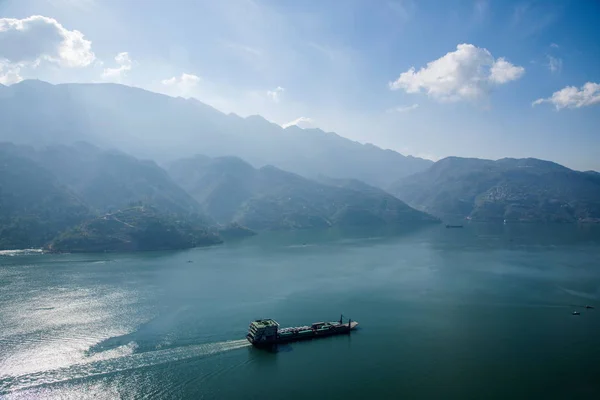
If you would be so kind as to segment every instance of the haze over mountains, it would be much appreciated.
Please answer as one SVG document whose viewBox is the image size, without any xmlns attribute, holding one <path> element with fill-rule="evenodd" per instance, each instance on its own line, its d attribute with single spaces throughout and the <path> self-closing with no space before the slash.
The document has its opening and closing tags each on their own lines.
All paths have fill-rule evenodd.
<svg viewBox="0 0 600 400">
<path fill-rule="evenodd" d="M 245 226 L 258 230 L 320 228 L 335 226 L 375 226 L 417 224 L 437 222 L 434 217 L 413 209 L 388 193 L 365 184 L 354 189 L 327 185 L 269 166 L 258 169 L 235 157 L 210 158 L 202 155 L 172 163 L 170 174 L 152 161 L 142 160 L 115 150 L 102 150 L 88 143 L 77 142 L 73 145 L 56 145 L 37 148 L 9 143 L 0 144 L 0 248 L 9 249 L 45 246 L 54 251 L 122 251 L 172 249 L 219 243 L 222 235 L 228 237 L 252 234 Z"/>
<path fill-rule="evenodd" d="M 450 157 L 435 163 L 352 141 L 317 129 L 301 129 L 294 126 L 284 129 L 257 116 L 245 118 L 222 113 L 198 101 L 171 97 L 116 84 L 74 84 L 52 85 L 39 81 L 25 81 L 8 87 L 0 86 L 0 249 L 8 249 L 45 246 L 57 251 L 106 251 L 184 248 L 219 243 L 225 235 L 249 235 L 256 230 L 415 225 L 439 222 L 436 217 L 488 221 L 551 222 L 600 222 L 600 174 L 594 171 L 578 172 L 548 161 L 533 159 L 504 159 L 496 161 Z"/>
<path fill-rule="evenodd" d="M 75 146 L 58 145 L 36 150 L 30 147 L 1 143 L 0 151 L 0 247 L 6 249 L 38 247 L 49 245 L 60 237 L 59 243 L 52 246 L 55 250 L 61 249 L 72 250 L 132 250 L 154 248 L 185 248 L 192 244 L 211 244 L 219 241 L 209 230 L 212 219 L 200 214 L 200 207 L 186 192 L 173 182 L 166 172 L 152 162 L 138 160 L 130 156 L 112 151 L 103 151 L 91 145 L 81 143 Z M 134 219 L 139 222 L 138 226 L 133 226 L 130 222 Z M 66 236 L 59 235 L 68 231 L 72 232 Z"/>
<path fill-rule="evenodd" d="M 257 170 L 241 159 L 233 157 L 224 157 L 211 159 L 203 155 L 192 158 L 179 160 L 171 165 L 168 173 L 203 206 L 203 212 L 215 218 L 220 223 L 236 222 L 254 229 L 324 228 L 336 225 L 341 226 L 371 226 L 375 225 L 432 222 L 436 221 L 433 217 L 408 207 L 405 203 L 384 191 L 372 188 L 365 184 L 359 188 L 341 187 L 319 183 L 268 165 Z"/>
<path fill-rule="evenodd" d="M 321 174 L 336 178 L 353 178 L 384 188 L 400 178 L 425 169 L 431 165 L 431 161 L 404 155 L 368 144 L 361 144 L 318 129 L 301 129 L 293 125 L 285 129 L 258 116 L 243 118 L 233 114 L 227 115 L 194 99 L 176 98 L 118 84 L 63 84 L 55 85 L 35 80 L 26 80 L 8 87 L 0 87 L 0 118 L 3 122 L 2 140 L 35 146 L 80 141 L 86 141 L 102 147 L 114 147 L 136 156 L 163 162 L 201 154 L 213 157 L 234 155 L 257 167 L 270 165 L 314 179 Z"/>
</svg>

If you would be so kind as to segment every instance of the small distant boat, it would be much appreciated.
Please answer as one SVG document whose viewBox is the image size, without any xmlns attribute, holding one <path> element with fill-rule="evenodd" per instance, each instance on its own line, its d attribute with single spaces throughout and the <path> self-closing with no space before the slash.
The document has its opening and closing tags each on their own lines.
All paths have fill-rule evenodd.
<svg viewBox="0 0 600 400">
<path fill-rule="evenodd" d="M 588 309 L 594 309 L 594 307 L 590 305 L 586 305 L 585 308 Z"/>
<path fill-rule="evenodd" d="M 446 228 L 463 228 L 463 225 L 454 225 L 448 224 L 447 223 Z"/>
<path fill-rule="evenodd" d="M 580 312 L 576 311 L 574 311 L 573 310 L 572 315 L 580 315 Z"/>
</svg>

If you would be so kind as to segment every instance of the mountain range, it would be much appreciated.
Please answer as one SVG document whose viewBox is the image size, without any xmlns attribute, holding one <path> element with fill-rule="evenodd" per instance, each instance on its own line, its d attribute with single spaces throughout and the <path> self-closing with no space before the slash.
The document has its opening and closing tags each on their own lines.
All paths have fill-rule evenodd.
<svg viewBox="0 0 600 400">
<path fill-rule="evenodd" d="M 353 178 L 383 188 L 403 177 L 422 170 L 431 165 L 431 161 L 403 155 L 391 150 L 384 150 L 371 144 L 362 144 L 319 129 L 302 129 L 293 125 L 285 129 L 258 116 L 243 118 L 233 114 L 225 114 L 194 99 L 176 98 L 122 85 L 112 84 L 63 84 L 55 85 L 35 80 L 26 80 L 8 87 L 0 85 L 0 119 L 2 123 L 2 141 L 39 146 L 59 144 L 71 144 L 78 141 L 85 141 L 104 148 L 115 148 L 141 158 L 149 158 L 161 163 L 200 154 L 212 157 L 225 156 L 238 156 L 256 167 L 270 165 L 314 179 L 321 174 L 336 178 Z"/>
<path fill-rule="evenodd" d="M 0 248 L 7 249 L 45 246 L 54 251 L 112 251 L 180 248 L 219 243 L 222 237 L 244 236 L 253 233 L 248 227 L 258 230 L 320 228 L 334 226 L 371 226 L 417 224 L 438 221 L 433 217 L 413 209 L 388 193 L 365 184 L 355 188 L 346 188 L 320 183 L 269 165 L 258 169 L 238 158 L 198 156 L 173 162 L 167 171 L 152 161 L 142 160 L 116 150 L 104 150 L 88 143 L 78 142 L 72 145 L 29 146 L 6 143 L 0 145 Z"/>
<path fill-rule="evenodd" d="M 567 222 L 600 220 L 600 174 L 593 171 L 583 172 L 575 171 L 553 162 L 530 158 L 524 159 L 505 158 L 496 161 L 480 159 L 450 157 L 439 161 L 424 171 L 402 179 L 390 186 L 389 191 L 412 206 L 442 218 L 468 218 L 473 220 L 490 221 L 499 220 L 537 222 Z"/>
<path fill-rule="evenodd" d="M 413 209 L 400 200 L 382 190 L 371 187 L 365 184 L 355 187 L 320 183 L 271 166 L 267 166 L 257 169 L 239 158 L 233 157 L 210 158 L 205 156 L 198 156 L 173 162 L 168 170 L 173 179 L 178 183 L 201 204 L 203 212 L 221 223 L 230 223 L 235 222 L 253 229 L 323 228 L 333 226 L 361 226 L 431 222 L 436 221 L 431 216 Z"/>
<path fill-rule="evenodd" d="M 154 238 L 162 237 L 174 248 L 185 247 L 187 243 L 208 244 L 219 242 L 209 232 L 212 220 L 200 213 L 200 205 L 173 181 L 167 173 L 153 162 L 141 161 L 120 152 L 102 150 L 83 142 L 73 146 L 57 145 L 37 150 L 30 147 L 4 143 L 0 146 L 0 247 L 4 249 L 39 247 L 52 244 L 56 238 L 68 231 L 72 231 L 68 239 L 74 239 L 74 232 L 79 232 L 79 239 L 67 242 L 76 245 L 72 250 L 88 247 L 99 250 L 122 249 L 145 249 L 149 247 L 148 243 L 159 243 L 147 233 L 154 232 Z M 125 217 L 117 217 L 126 211 L 127 219 L 139 221 L 137 228 L 125 222 Z M 62 236 L 61 242 L 52 246 L 55 250 L 65 249 L 66 237 Z M 179 234 L 180 241 L 167 241 Z M 115 231 L 115 226 L 120 225 L 125 230 Z"/>
<path fill-rule="evenodd" d="M 0 85 L 0 221 L 0 250 L 44 246 L 56 251 L 106 251 L 181 248 L 218 243 L 227 238 L 245 236 L 261 230 L 342 227 L 401 226 L 439 222 L 438 218 L 489 221 L 563 222 L 600 222 L 600 174 L 594 171 L 578 172 L 549 161 L 528 158 L 492 160 L 449 157 L 435 163 L 352 141 L 317 129 L 283 128 L 257 116 L 242 118 L 232 114 L 226 115 L 194 99 L 175 98 L 116 84 L 73 84 L 53 85 L 38 81 L 24 81 L 9 87 Z"/>
</svg>

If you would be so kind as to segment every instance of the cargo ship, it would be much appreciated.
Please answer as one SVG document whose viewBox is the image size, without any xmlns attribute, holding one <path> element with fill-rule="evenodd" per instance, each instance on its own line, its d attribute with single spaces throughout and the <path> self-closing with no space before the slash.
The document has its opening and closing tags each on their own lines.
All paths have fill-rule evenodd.
<svg viewBox="0 0 600 400">
<path fill-rule="evenodd" d="M 280 329 L 279 325 L 274 319 L 263 319 L 252 321 L 249 326 L 248 333 L 245 338 L 256 347 L 269 346 L 297 341 L 324 337 L 342 334 L 347 334 L 357 327 L 358 323 L 349 319 L 347 323 L 343 323 L 343 316 L 341 316 L 339 321 L 331 322 L 316 322 L 309 326 L 304 326 L 284 328 Z"/>
</svg>

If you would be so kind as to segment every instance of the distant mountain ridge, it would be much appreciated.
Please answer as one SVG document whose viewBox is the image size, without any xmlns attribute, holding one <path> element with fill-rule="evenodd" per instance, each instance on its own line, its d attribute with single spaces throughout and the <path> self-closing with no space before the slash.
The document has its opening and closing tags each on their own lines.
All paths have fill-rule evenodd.
<svg viewBox="0 0 600 400">
<path fill-rule="evenodd" d="M 600 219 L 600 174 L 575 171 L 553 162 L 531 158 L 523 159 L 506 158 L 495 161 L 490 160 L 449 157 L 437 162 L 425 171 L 400 180 L 389 188 L 389 191 L 412 206 L 438 216 L 468 217 L 477 220 L 491 220 L 561 222 L 592 221 Z"/>
<path fill-rule="evenodd" d="M 360 183 L 360 188 L 356 188 L 323 184 L 271 166 L 267 166 L 257 169 L 240 159 L 232 157 L 209 158 L 204 155 L 175 161 L 169 168 L 170 175 L 201 204 L 203 212 L 213 216 L 218 222 L 225 223 L 236 222 L 254 229 L 316 228 L 333 226 L 401 224 L 435 222 L 435 218 L 411 208 L 403 202 L 380 189 Z"/>
<path fill-rule="evenodd" d="M 80 142 L 73 145 L 56 145 L 37 148 L 0 142 L 0 249 L 11 249 L 46 246 L 53 251 L 83 252 L 88 251 L 129 251 L 175 249 L 220 243 L 221 237 L 234 238 L 255 234 L 249 227 L 259 230 L 274 229 L 324 228 L 332 226 L 371 226 L 437 222 L 435 218 L 414 209 L 384 191 L 361 182 L 323 184 L 271 166 L 257 169 L 237 157 L 212 158 L 200 156 L 175 162 L 167 172 L 152 161 L 144 161 L 116 150 L 103 150 L 88 143 Z"/>
<path fill-rule="evenodd" d="M 69 146 L 59 145 L 36 150 L 31 147 L 0 143 L 0 249 L 13 249 L 45 246 L 52 242 L 54 250 L 73 251 L 144 250 L 153 246 L 157 248 L 184 248 L 193 245 L 211 244 L 219 242 L 218 234 L 207 232 L 212 220 L 201 214 L 199 204 L 174 182 L 165 171 L 152 162 L 141 161 L 120 152 L 101 150 L 86 143 Z M 125 215 L 136 225 L 119 225 L 128 229 L 114 230 L 117 219 L 106 217 L 118 214 L 127 209 L 131 211 Z M 72 232 L 57 242 L 57 236 L 67 231 Z"/>
<path fill-rule="evenodd" d="M 62 145 L 49 146 L 32 152 L 28 155 L 39 164 L 57 176 L 95 210 L 101 213 L 128 207 L 133 203 L 141 202 L 156 207 L 158 211 L 184 215 L 198 213 L 200 208 L 198 203 L 187 193 L 173 181 L 166 171 L 150 160 L 140 160 L 127 154 L 113 150 L 102 150 L 83 141 L 70 146 Z"/>
<path fill-rule="evenodd" d="M 336 178 L 353 178 L 383 188 L 403 177 L 421 171 L 431 165 L 431 161 L 403 155 L 368 144 L 361 144 L 318 129 L 301 129 L 293 125 L 285 129 L 258 116 L 243 118 L 233 114 L 227 115 L 194 99 L 175 98 L 137 88 L 114 84 L 65 84 L 53 85 L 40 81 L 26 80 L 8 87 L 0 87 L 0 120 L 4 121 L 0 140 L 32 145 L 72 144 L 77 141 L 86 141 L 102 147 L 115 147 L 138 157 L 153 159 L 160 162 L 201 154 L 213 157 L 231 155 L 239 157 L 257 167 L 271 165 L 311 178 L 323 174 Z"/>
</svg>

